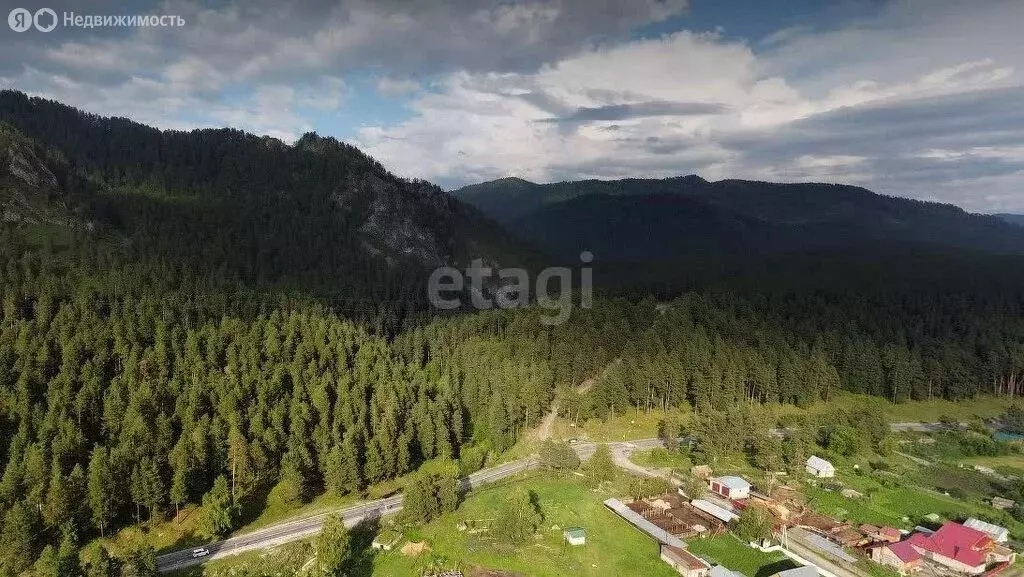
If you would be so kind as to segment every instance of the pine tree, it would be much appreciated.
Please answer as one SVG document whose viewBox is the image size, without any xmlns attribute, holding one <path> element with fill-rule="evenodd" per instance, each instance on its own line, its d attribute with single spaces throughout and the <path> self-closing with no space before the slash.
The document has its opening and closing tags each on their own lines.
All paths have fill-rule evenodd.
<svg viewBox="0 0 1024 577">
<path fill-rule="evenodd" d="M 95 544 L 86 548 L 85 556 L 87 560 L 84 573 L 85 577 L 115 577 L 115 572 L 114 563 L 106 549 L 101 543 L 97 542 Z"/>
<path fill-rule="evenodd" d="M 69 531 L 65 531 L 56 554 L 56 573 L 55 577 L 78 577 L 81 573 L 79 562 L 79 549 L 73 534 Z"/>
<path fill-rule="evenodd" d="M 129 552 L 125 558 L 121 570 L 121 577 L 156 577 L 158 576 L 155 550 L 151 547 L 142 547 Z"/>
<path fill-rule="evenodd" d="M 116 508 L 113 501 L 113 495 L 115 490 L 113 477 L 109 461 L 109 457 L 106 449 L 102 447 L 96 447 L 92 453 L 88 470 L 88 499 L 89 507 L 92 513 L 92 522 L 100 531 L 102 537 L 105 533 L 105 529 L 114 515 Z"/>
<path fill-rule="evenodd" d="M 201 530 L 204 535 L 212 539 L 223 537 L 233 529 L 237 511 L 236 507 L 232 500 L 228 480 L 224 475 L 220 475 L 215 479 L 212 489 L 202 497 L 202 513 Z"/>
<path fill-rule="evenodd" d="M 351 553 L 350 546 L 350 536 L 340 516 L 336 515 L 329 515 L 324 522 L 323 528 L 314 541 L 314 547 L 316 562 L 316 574 L 320 577 L 341 577 L 347 574 L 347 567 Z"/>
<path fill-rule="evenodd" d="M 614 480 L 617 469 L 611 451 L 607 445 L 601 444 L 597 448 L 589 460 L 585 463 L 584 467 L 587 473 L 596 484 Z"/>
<path fill-rule="evenodd" d="M 44 522 L 48 527 L 55 528 L 71 519 L 72 506 L 66 485 L 66 481 L 60 470 L 59 466 L 53 466 L 52 474 L 42 512 Z"/>
<path fill-rule="evenodd" d="M 536 493 L 522 488 L 517 488 L 508 495 L 498 512 L 494 527 L 495 533 L 507 541 L 514 544 L 523 543 L 532 538 L 543 521 L 543 516 Z"/>
<path fill-rule="evenodd" d="M 31 565 L 36 556 L 37 537 L 39 533 L 41 523 L 35 508 L 23 502 L 18 502 L 3 516 L 3 523 L 0 529 L 0 566 L 9 574 L 16 575 Z"/>
</svg>

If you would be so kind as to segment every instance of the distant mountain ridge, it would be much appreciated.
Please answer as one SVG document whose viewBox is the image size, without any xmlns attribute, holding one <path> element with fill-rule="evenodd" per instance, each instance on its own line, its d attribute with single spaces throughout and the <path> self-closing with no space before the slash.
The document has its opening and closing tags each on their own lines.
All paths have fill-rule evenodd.
<svg viewBox="0 0 1024 577">
<path fill-rule="evenodd" d="M 786 184 L 738 180 L 708 181 L 695 175 L 662 179 L 591 180 L 540 185 L 519 179 L 504 179 L 468 186 L 452 192 L 457 197 L 477 207 L 525 239 L 550 252 L 565 256 L 587 249 L 606 259 L 630 261 L 670 260 L 696 254 L 760 254 L 827 249 L 841 249 L 879 242 L 915 243 L 1014 254 L 1024 253 L 1024 231 L 999 217 L 971 214 L 955 206 L 880 195 L 857 186 L 814 183 Z"/>
<path fill-rule="evenodd" d="M 122 118 L 101 117 L 55 102 L 3 89 L 0 102 L 0 218 L 18 225 L 57 224 L 74 228 L 81 224 L 117 232 L 138 258 L 174 262 L 238 279 L 247 285 L 254 282 L 311 284 L 346 293 L 369 291 L 377 298 L 389 298 L 402 292 L 419 295 L 429 270 L 440 265 L 464 263 L 478 257 L 489 263 L 522 264 L 526 246 L 476 210 L 427 181 L 401 179 L 353 146 L 309 132 L 292 145 L 232 129 L 163 131 Z"/>
<path fill-rule="evenodd" d="M 1006 221 L 1017 225 L 1024 226 L 1024 214 L 1001 213 L 994 215 Z"/>
</svg>

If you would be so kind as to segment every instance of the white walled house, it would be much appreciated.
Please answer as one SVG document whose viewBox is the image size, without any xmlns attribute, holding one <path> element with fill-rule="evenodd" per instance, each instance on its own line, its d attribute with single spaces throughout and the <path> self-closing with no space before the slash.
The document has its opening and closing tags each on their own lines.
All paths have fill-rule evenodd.
<svg viewBox="0 0 1024 577">
<path fill-rule="evenodd" d="M 741 477 L 735 476 L 724 476 L 709 479 L 709 489 L 716 494 L 731 500 L 740 500 L 749 498 L 751 488 L 751 484 Z"/>
<path fill-rule="evenodd" d="M 805 468 L 806 472 L 811 475 L 820 478 L 830 478 L 835 476 L 835 467 L 828 461 L 822 458 L 813 455 L 807 460 Z"/>
</svg>

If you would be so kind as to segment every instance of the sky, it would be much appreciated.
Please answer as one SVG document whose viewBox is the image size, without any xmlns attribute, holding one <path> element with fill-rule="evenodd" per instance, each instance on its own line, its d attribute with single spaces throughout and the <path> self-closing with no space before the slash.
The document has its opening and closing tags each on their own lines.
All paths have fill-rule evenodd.
<svg viewBox="0 0 1024 577">
<path fill-rule="evenodd" d="M 0 0 L 0 10 L 52 8 L 62 22 L 51 31 L 15 31 L 0 24 L 0 86 L 54 99 L 105 116 L 119 116 L 167 129 L 229 126 L 293 141 L 309 130 L 353 143 L 400 176 L 430 180 L 449 188 L 511 175 L 539 182 L 698 174 L 708 179 L 741 178 L 787 182 L 818 181 L 858 184 L 885 194 L 953 203 L 975 212 L 1024 212 L 1024 44 L 1019 39 L 1024 0 L 490 0 L 212 1 Z M 182 17 L 183 26 L 85 28 L 64 25 L 64 15 L 172 15 Z"/>
</svg>

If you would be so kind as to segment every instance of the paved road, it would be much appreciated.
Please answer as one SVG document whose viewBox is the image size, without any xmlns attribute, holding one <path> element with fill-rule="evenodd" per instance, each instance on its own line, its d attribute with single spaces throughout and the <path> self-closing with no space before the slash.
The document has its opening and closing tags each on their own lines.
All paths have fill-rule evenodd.
<svg viewBox="0 0 1024 577">
<path fill-rule="evenodd" d="M 325 520 L 331 513 L 324 514 L 278 524 L 250 533 L 211 543 L 201 546 L 210 551 L 209 555 L 193 559 L 191 548 L 167 553 L 157 558 L 159 572 L 176 571 L 212 560 L 252 550 L 268 548 L 314 535 L 320 531 Z M 333 512 L 340 515 L 347 526 L 351 527 L 363 520 L 398 513 L 402 508 L 404 497 L 400 494 L 387 498 L 363 503 Z M 500 480 L 535 467 L 537 463 L 535 456 L 479 471 L 461 480 L 461 491 L 468 492 L 486 484 Z M 608 443 L 615 454 L 632 452 L 637 449 L 647 449 L 664 445 L 660 439 L 653 438 L 619 443 Z M 598 443 L 580 443 L 573 446 L 580 458 L 585 460 L 595 453 Z"/>
<path fill-rule="evenodd" d="M 301 539 L 319 533 L 329 513 L 279 524 L 258 531 L 203 545 L 211 554 L 198 558 L 192 558 L 192 549 L 176 551 L 159 556 L 157 560 L 159 572 L 175 571 L 216 559 L 252 550 L 266 548 Z M 351 527 L 363 520 L 398 513 L 402 508 L 404 496 L 399 494 L 391 497 L 352 506 L 335 512 L 341 516 L 347 526 Z M 537 466 L 533 457 L 479 471 L 461 480 L 461 489 L 466 492 Z"/>
<path fill-rule="evenodd" d="M 252 550 L 266 548 L 301 539 L 318 533 L 330 512 L 315 516 L 278 524 L 261 530 L 204 545 L 211 554 L 198 558 L 192 558 L 192 549 L 180 550 L 161 555 L 157 559 L 159 572 L 174 571 L 203 563 L 207 561 Z M 394 514 L 402 509 L 403 495 L 396 495 L 388 498 L 359 504 L 334 512 L 341 515 L 346 525 L 352 526 L 365 519 Z M 461 480 L 461 489 L 466 492 L 485 484 L 494 482 L 535 467 L 537 463 L 535 456 L 479 471 Z M 608 443 L 618 464 L 629 463 L 628 455 L 635 450 L 653 448 L 663 446 L 663 441 L 655 437 L 630 441 Z M 935 431 L 942 427 L 937 423 L 893 423 L 892 428 L 896 431 Z M 573 446 L 580 458 L 585 460 L 594 454 L 598 443 L 578 443 Z M 776 434 L 784 434 L 783 430 L 775 430 Z M 689 439 L 680 439 L 683 443 Z"/>
</svg>

